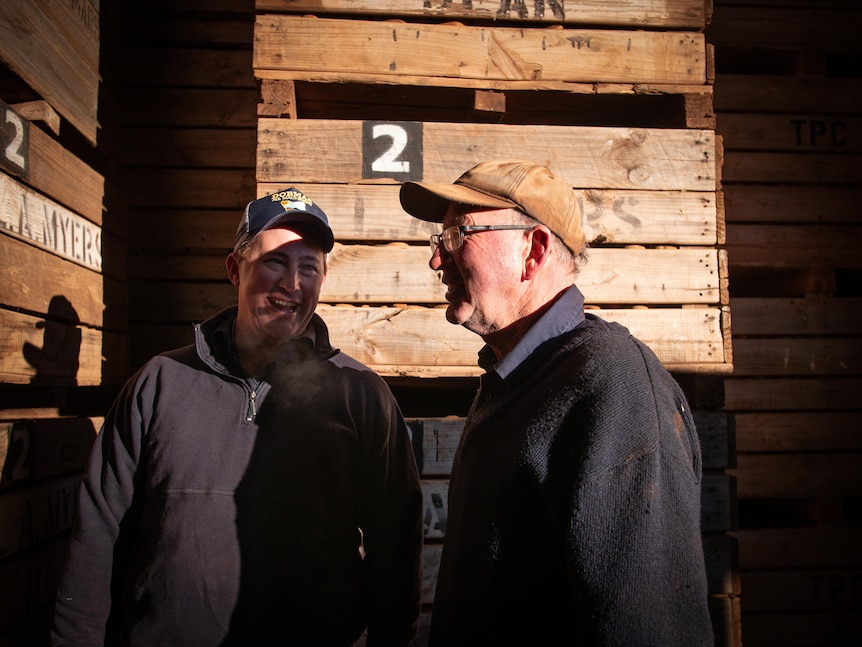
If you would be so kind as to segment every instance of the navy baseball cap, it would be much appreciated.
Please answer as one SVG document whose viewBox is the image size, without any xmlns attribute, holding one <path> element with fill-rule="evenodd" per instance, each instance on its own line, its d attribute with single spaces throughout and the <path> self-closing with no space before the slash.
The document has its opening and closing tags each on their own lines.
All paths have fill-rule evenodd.
<svg viewBox="0 0 862 647">
<path fill-rule="evenodd" d="M 334 236 L 327 217 L 323 210 L 297 188 L 288 188 L 250 202 L 246 207 L 238 228 L 233 249 L 235 251 L 245 244 L 262 231 L 278 225 L 300 224 L 309 228 L 318 238 L 324 252 L 329 253 L 334 245 Z"/>
</svg>

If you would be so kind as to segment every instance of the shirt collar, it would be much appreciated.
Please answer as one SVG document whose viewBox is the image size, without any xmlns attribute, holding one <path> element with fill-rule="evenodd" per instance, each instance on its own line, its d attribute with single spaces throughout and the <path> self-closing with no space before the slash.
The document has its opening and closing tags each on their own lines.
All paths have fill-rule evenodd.
<svg viewBox="0 0 862 647">
<path fill-rule="evenodd" d="M 584 308 L 585 299 L 579 289 L 574 284 L 563 293 L 551 306 L 548 310 L 527 332 L 510 353 L 494 365 L 496 358 L 489 346 L 483 347 L 479 354 L 479 366 L 487 370 L 493 370 L 502 378 L 506 378 L 543 343 L 576 328 L 585 319 Z"/>
</svg>

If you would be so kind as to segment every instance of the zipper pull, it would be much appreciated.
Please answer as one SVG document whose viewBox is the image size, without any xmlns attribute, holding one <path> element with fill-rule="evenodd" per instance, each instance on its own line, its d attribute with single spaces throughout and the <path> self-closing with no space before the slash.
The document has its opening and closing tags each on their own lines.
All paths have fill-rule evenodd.
<svg viewBox="0 0 862 647">
<path fill-rule="evenodd" d="M 254 389 L 249 391 L 248 409 L 246 419 L 246 421 L 251 422 L 255 420 L 256 414 L 256 390 Z"/>
</svg>

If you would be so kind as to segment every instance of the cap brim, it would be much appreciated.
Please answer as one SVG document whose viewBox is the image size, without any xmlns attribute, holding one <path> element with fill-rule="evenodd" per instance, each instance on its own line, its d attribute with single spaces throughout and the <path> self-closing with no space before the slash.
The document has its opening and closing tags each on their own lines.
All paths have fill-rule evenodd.
<svg viewBox="0 0 862 647">
<path fill-rule="evenodd" d="M 400 194 L 400 199 L 402 207 L 407 213 L 422 220 L 433 222 L 442 222 L 450 202 L 488 208 L 501 208 L 518 207 L 516 203 L 497 197 L 488 195 L 464 185 L 426 182 L 407 182 L 401 185 Z"/>
<path fill-rule="evenodd" d="M 317 216 L 298 210 L 287 212 L 272 219 L 260 231 L 272 228 L 276 226 L 284 226 L 294 223 L 306 227 L 312 231 L 320 241 L 322 248 L 325 253 L 329 253 L 332 249 L 334 245 L 334 237 L 332 231 Z"/>
</svg>

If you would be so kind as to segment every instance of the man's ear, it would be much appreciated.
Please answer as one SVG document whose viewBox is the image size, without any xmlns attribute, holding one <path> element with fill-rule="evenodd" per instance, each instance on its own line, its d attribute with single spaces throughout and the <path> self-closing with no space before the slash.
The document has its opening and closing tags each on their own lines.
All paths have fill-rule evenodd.
<svg viewBox="0 0 862 647">
<path fill-rule="evenodd" d="M 548 260 L 550 253 L 552 234 L 548 228 L 543 225 L 538 225 L 528 233 L 530 237 L 528 252 L 524 265 L 524 279 L 529 280 L 534 279 L 539 271 Z"/>
<path fill-rule="evenodd" d="M 232 252 L 226 257 L 225 264 L 228 276 L 233 285 L 239 287 L 239 262 L 234 253 Z"/>
</svg>

